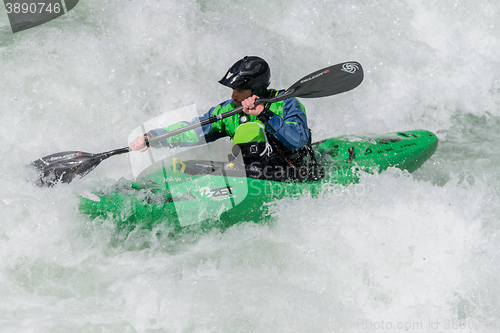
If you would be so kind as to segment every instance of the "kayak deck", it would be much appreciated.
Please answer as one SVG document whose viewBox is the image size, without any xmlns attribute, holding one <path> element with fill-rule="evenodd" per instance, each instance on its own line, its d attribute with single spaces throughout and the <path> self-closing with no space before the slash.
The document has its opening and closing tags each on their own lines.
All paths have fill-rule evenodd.
<svg viewBox="0 0 500 333">
<path fill-rule="evenodd" d="M 319 164 L 325 171 L 325 177 L 317 181 L 293 182 L 280 182 L 245 177 L 244 167 L 225 162 L 196 160 L 184 161 L 175 158 L 162 168 L 134 182 L 122 181 L 115 186 L 100 193 L 83 193 L 80 199 L 80 211 L 92 218 L 113 219 L 118 227 L 132 229 L 137 227 L 151 229 L 160 224 L 167 224 L 175 230 L 195 228 L 208 229 L 215 227 L 226 227 L 241 221 L 267 221 L 270 217 L 266 203 L 289 196 L 305 193 L 315 196 L 321 193 L 325 184 L 334 184 L 347 185 L 358 182 L 361 172 L 375 173 L 394 167 L 412 172 L 417 169 L 434 154 L 438 143 L 436 135 L 424 129 L 375 135 L 351 135 L 323 140 L 312 145 Z"/>
</svg>

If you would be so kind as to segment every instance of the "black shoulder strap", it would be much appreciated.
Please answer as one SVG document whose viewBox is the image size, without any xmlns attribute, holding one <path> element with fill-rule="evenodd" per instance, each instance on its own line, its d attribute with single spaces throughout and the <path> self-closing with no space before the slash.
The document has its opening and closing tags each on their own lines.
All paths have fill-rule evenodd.
<svg viewBox="0 0 500 333">
<path fill-rule="evenodd" d="M 268 96 L 267 98 L 275 97 L 279 95 L 281 93 L 285 91 L 284 89 L 280 90 L 270 89 L 268 91 Z M 272 103 L 267 103 L 263 105 L 265 110 L 269 110 Z"/>
</svg>

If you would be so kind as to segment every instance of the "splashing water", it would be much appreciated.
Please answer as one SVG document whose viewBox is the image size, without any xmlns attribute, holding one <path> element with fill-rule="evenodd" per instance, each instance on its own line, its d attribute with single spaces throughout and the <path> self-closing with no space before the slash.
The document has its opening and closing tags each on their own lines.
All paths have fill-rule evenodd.
<svg viewBox="0 0 500 333">
<path fill-rule="evenodd" d="M 264 7 L 259 1 L 118 1 L 83 1 L 64 17 L 13 35 L 6 15 L 0 16 L 0 117 L 1 123 L 0 172 L 3 188 L 0 198 L 0 332 L 399 332 L 455 332 L 459 329 L 475 332 L 497 332 L 500 324 L 497 296 L 499 289 L 499 189 L 500 55 L 499 3 L 489 0 L 454 2 L 439 0 L 424 4 L 420 1 L 350 1 L 338 3 L 317 0 L 272 2 Z M 104 162 L 87 177 L 70 184 L 42 190 L 27 182 L 23 166 L 42 156 L 65 150 L 99 152 L 124 146 L 131 130 L 141 123 L 164 112 L 194 103 L 202 111 L 230 97 L 230 91 L 217 83 L 229 66 L 244 55 L 261 55 L 271 64 L 273 88 L 286 88 L 308 73 L 335 63 L 356 60 L 364 66 L 365 80 L 356 90 L 333 97 L 303 100 L 315 141 L 338 135 L 379 133 L 422 128 L 435 132 L 441 138 L 437 153 L 413 175 L 392 169 L 318 198 L 289 198 L 271 204 L 275 220 L 271 225 L 241 223 L 226 230 L 172 239 L 156 235 L 158 230 L 116 235 L 111 221 L 90 221 L 78 213 L 76 193 L 89 186 L 107 187 L 117 179 L 133 177 L 125 154 Z"/>
</svg>

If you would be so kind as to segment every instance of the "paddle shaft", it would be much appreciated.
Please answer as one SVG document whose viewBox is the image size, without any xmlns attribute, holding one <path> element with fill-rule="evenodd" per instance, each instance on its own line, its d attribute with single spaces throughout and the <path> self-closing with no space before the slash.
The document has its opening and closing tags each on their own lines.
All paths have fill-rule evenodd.
<svg viewBox="0 0 500 333">
<path fill-rule="evenodd" d="M 314 98 L 330 96 L 348 91 L 358 86 L 363 80 L 363 69 L 359 63 L 352 61 L 331 66 L 312 73 L 298 81 L 283 93 L 274 97 L 257 99 L 254 104 L 272 103 L 294 97 L 307 98 Z M 70 182 L 77 174 L 82 177 L 90 172 L 102 161 L 112 156 L 130 152 L 131 148 L 125 147 L 102 153 L 92 154 L 77 151 L 57 153 L 42 158 L 32 163 L 41 173 L 39 184 L 53 186 L 57 181 Z M 178 134 L 219 121 L 237 114 L 243 110 L 242 105 L 230 111 L 209 117 L 203 120 L 152 138 L 147 140 L 151 143 L 155 143 Z"/>
<path fill-rule="evenodd" d="M 239 113 L 243 110 L 242 105 L 232 110 L 218 115 L 212 116 L 201 121 L 183 127 L 154 137 L 148 140 L 151 144 L 152 143 L 158 142 L 162 140 L 182 133 L 187 131 L 213 123 L 232 116 Z M 272 103 L 281 100 L 285 99 L 288 97 L 280 98 L 274 97 L 276 98 L 260 99 L 255 100 L 255 105 L 267 103 Z"/>
<path fill-rule="evenodd" d="M 272 103 L 294 97 L 309 98 L 314 98 L 330 96 L 348 91 L 356 87 L 362 82 L 364 74 L 361 66 L 359 63 L 352 61 L 331 66 L 312 73 L 302 78 L 280 95 L 270 98 L 263 98 L 255 100 L 255 105 L 259 104 Z M 191 124 L 186 126 L 155 137 L 148 141 L 154 143 L 167 138 L 177 135 L 195 128 L 210 124 L 234 115 L 240 113 L 243 109 L 242 105 L 230 111 L 218 115 L 212 116 L 199 122 Z"/>
<path fill-rule="evenodd" d="M 191 124 L 186 126 L 155 137 L 147 140 L 150 143 L 154 143 L 173 136 L 177 135 L 195 128 L 204 126 L 218 121 L 239 113 L 243 110 L 243 106 L 241 106 L 228 112 L 219 115 L 213 116 L 196 123 Z M 92 158 L 100 162 L 112 156 L 118 155 L 130 152 L 132 150 L 128 147 L 125 147 L 117 149 L 97 154 L 95 154 Z M 267 99 L 256 99 L 255 104 L 271 103 L 283 99 L 273 98 Z"/>
</svg>

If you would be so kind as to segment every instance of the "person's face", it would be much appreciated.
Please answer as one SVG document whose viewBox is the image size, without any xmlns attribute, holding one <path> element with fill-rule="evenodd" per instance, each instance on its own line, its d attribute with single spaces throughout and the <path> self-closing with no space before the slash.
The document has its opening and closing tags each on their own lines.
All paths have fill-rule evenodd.
<svg viewBox="0 0 500 333">
<path fill-rule="evenodd" d="M 252 96 L 252 90 L 250 89 L 233 89 L 233 91 L 231 97 L 233 100 L 236 106 L 237 107 L 241 106 L 241 102 L 245 100 L 247 98 L 251 96 Z"/>
</svg>

